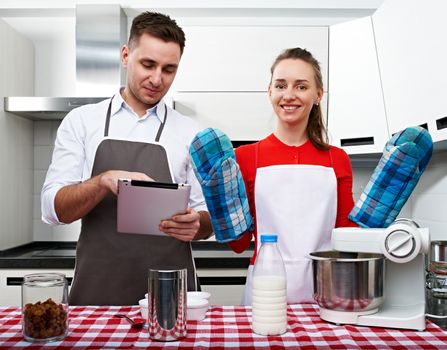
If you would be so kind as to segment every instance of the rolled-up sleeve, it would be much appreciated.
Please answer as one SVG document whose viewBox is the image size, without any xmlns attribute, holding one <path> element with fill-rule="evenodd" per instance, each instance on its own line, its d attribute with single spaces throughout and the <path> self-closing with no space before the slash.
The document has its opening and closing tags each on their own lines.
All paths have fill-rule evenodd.
<svg viewBox="0 0 447 350">
<path fill-rule="evenodd" d="M 85 160 L 85 152 L 84 141 L 85 129 L 82 124 L 80 111 L 73 110 L 64 118 L 57 132 L 52 158 L 41 193 L 41 201 L 42 221 L 52 225 L 63 224 L 59 220 L 55 211 L 54 201 L 57 193 L 61 188 L 67 185 L 79 183 L 82 181 L 83 171 Z"/>
</svg>

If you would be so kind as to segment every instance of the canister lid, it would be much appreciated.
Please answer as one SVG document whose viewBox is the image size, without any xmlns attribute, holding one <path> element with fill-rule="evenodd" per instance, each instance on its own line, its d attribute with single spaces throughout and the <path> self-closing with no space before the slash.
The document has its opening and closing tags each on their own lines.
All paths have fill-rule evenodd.
<svg viewBox="0 0 447 350">
<path fill-rule="evenodd" d="M 186 277 L 187 271 L 186 267 L 182 269 L 159 269 L 161 270 L 153 269 L 149 269 L 149 278 L 160 280 L 172 280 L 185 279 Z"/>
<path fill-rule="evenodd" d="M 261 237 L 261 243 L 276 243 L 278 238 L 276 234 L 262 234 Z"/>
<path fill-rule="evenodd" d="M 447 262 L 447 241 L 433 241 L 431 242 L 430 251 L 430 261 L 439 262 Z"/>
</svg>

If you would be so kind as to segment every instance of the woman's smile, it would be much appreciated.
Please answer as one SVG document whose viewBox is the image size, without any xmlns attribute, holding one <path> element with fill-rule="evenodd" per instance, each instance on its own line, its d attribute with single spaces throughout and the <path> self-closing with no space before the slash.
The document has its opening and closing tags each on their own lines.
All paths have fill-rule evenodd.
<svg viewBox="0 0 447 350">
<path fill-rule="evenodd" d="M 285 105 L 286 104 L 282 105 L 281 104 L 281 108 L 286 112 L 293 112 L 297 110 L 302 106 L 298 105 L 293 105 L 289 104 Z"/>
</svg>

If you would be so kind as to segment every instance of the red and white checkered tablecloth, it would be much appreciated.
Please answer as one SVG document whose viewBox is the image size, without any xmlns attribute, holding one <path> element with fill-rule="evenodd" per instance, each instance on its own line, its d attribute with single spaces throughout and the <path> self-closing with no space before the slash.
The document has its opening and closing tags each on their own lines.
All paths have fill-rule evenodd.
<svg viewBox="0 0 447 350">
<path fill-rule="evenodd" d="M 353 326 L 347 325 L 341 326 L 327 323 L 319 318 L 318 306 L 309 304 L 303 305 L 289 305 L 288 310 L 288 331 L 280 336 L 261 336 L 251 332 L 251 308 L 239 306 L 211 306 L 204 321 L 188 321 L 188 336 L 178 342 L 165 342 L 151 341 L 146 330 L 132 330 L 127 321 L 112 316 L 117 313 L 123 313 L 133 318 L 142 318 L 138 306 L 84 307 L 70 307 L 70 333 L 63 341 L 42 344 L 30 343 L 23 340 L 20 307 L 0 307 L 0 349 L 18 348 L 39 349 L 105 349 L 132 348 L 197 349 L 212 348 L 219 349 L 226 348 L 241 349 L 246 348 L 267 349 L 298 348 L 309 349 L 447 349 L 447 333 L 429 321 L 424 332 L 415 331 Z"/>
</svg>

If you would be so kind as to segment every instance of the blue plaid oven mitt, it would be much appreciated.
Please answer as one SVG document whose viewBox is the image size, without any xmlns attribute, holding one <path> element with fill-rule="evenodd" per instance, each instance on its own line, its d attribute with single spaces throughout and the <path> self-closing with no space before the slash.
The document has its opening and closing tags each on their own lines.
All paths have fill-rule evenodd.
<svg viewBox="0 0 447 350">
<path fill-rule="evenodd" d="M 385 145 L 383 154 L 362 194 L 349 215 L 350 219 L 362 227 L 371 228 L 386 228 L 394 221 L 415 187 L 431 158 L 433 147 L 432 139 L 428 131 L 421 127 L 409 127 L 395 134 Z"/>
<path fill-rule="evenodd" d="M 194 171 L 201 185 L 206 202 L 210 215 L 215 236 L 217 241 L 222 243 L 232 241 L 238 239 L 245 231 L 253 229 L 253 220 L 250 213 L 248 200 L 241 172 L 237 163 L 232 144 L 228 136 L 218 129 L 208 128 L 196 134 L 191 144 L 189 150 L 192 160 Z"/>
</svg>

